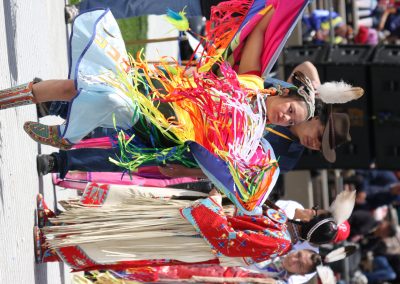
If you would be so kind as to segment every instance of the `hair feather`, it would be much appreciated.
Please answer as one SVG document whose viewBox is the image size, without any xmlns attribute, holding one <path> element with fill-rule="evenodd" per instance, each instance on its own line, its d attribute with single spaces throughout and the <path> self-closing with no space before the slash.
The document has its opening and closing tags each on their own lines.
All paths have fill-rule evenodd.
<svg viewBox="0 0 400 284">
<path fill-rule="evenodd" d="M 338 82 L 327 82 L 320 85 L 317 89 L 317 95 L 323 102 L 331 104 L 341 104 L 349 102 L 349 101 L 358 99 L 364 94 L 364 90 L 359 87 L 354 87 L 342 81 Z"/>
<path fill-rule="evenodd" d="M 326 255 L 323 262 L 326 263 L 330 263 L 335 262 L 341 260 L 354 253 L 357 247 L 354 245 L 348 245 L 350 246 L 341 247 L 332 251 Z"/>
<path fill-rule="evenodd" d="M 332 270 L 330 267 L 326 266 L 319 265 L 318 267 L 317 265 L 317 272 L 322 284 L 336 284 L 336 279 Z"/>
<path fill-rule="evenodd" d="M 349 218 L 353 210 L 355 204 L 356 192 L 355 190 L 349 191 L 350 190 L 345 190 L 338 194 L 337 196 L 333 202 L 332 203 L 329 210 L 332 214 L 334 219 L 339 226 L 341 224 Z"/>
</svg>

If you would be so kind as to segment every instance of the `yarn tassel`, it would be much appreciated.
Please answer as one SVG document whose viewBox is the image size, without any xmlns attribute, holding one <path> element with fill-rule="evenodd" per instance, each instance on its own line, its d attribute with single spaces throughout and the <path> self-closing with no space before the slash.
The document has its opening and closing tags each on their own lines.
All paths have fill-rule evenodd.
<svg viewBox="0 0 400 284">
<path fill-rule="evenodd" d="M 265 153 L 260 143 L 262 138 L 266 121 L 266 108 L 264 95 L 245 88 L 241 85 L 236 74 L 228 64 L 220 64 L 220 70 L 223 76 L 218 78 L 213 72 L 193 73 L 192 77 L 187 76 L 184 69 L 178 66 L 174 67 L 172 74 L 170 65 L 163 60 L 157 65 L 152 67 L 140 58 L 140 52 L 137 60 L 131 58 L 132 70 L 130 74 L 123 72 L 114 80 L 109 78 L 108 83 L 118 88 L 134 101 L 142 118 L 158 128 L 163 135 L 175 142 L 178 146 L 168 149 L 140 148 L 127 141 L 125 133 L 121 132 L 119 136 L 119 143 L 121 150 L 121 161 L 111 160 L 111 161 L 130 170 L 135 170 L 142 164 L 152 160 L 160 162 L 177 161 L 186 166 L 193 167 L 193 162 L 185 158 L 186 141 L 195 141 L 206 149 L 226 162 L 237 187 L 236 196 L 250 212 L 271 190 L 272 178 L 277 169 L 277 162 L 270 159 L 268 153 Z M 153 105 L 158 101 L 170 104 L 175 113 L 175 117 L 166 117 Z M 254 113 L 248 102 L 252 96 L 258 105 L 258 112 Z M 142 94 L 138 88 L 138 84 L 144 84 L 147 88 L 146 95 Z M 156 87 L 154 82 L 158 82 L 162 87 Z"/>
<path fill-rule="evenodd" d="M 187 31 L 190 29 L 188 19 L 187 20 L 185 9 L 179 12 L 176 12 L 170 9 L 167 9 L 167 12 L 164 18 L 170 23 L 177 29 L 181 32 Z"/>
</svg>

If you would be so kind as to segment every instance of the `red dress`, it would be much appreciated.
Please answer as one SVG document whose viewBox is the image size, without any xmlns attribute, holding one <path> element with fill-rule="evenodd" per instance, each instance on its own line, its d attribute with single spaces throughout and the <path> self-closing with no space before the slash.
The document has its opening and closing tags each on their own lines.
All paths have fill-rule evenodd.
<svg viewBox="0 0 400 284">
<path fill-rule="evenodd" d="M 102 269 L 109 269 L 120 270 L 137 267 L 173 265 L 184 264 L 220 264 L 223 259 L 236 258 L 241 258 L 248 264 L 264 261 L 277 256 L 286 254 L 291 248 L 291 242 L 289 233 L 286 224 L 286 217 L 282 212 L 271 209 L 267 211 L 266 216 L 239 216 L 233 217 L 225 216 L 221 206 L 215 202 L 212 197 L 197 201 L 192 205 L 181 210 L 182 216 L 192 224 L 197 232 L 210 246 L 210 259 L 206 261 L 186 263 L 172 259 L 148 259 L 129 261 L 121 261 L 109 263 L 99 263 L 94 259 L 90 258 L 80 246 L 70 246 L 57 248 L 56 251 L 59 257 L 76 271 Z M 132 248 L 136 246 L 132 241 Z M 195 230 L 192 235 L 196 235 Z"/>
</svg>

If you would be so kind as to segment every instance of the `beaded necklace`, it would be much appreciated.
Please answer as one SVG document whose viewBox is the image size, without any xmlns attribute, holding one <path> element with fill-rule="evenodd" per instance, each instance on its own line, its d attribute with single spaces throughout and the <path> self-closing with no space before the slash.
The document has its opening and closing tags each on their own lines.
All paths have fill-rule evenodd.
<svg viewBox="0 0 400 284">
<path fill-rule="evenodd" d="M 288 224 L 288 228 L 292 239 L 292 243 L 294 244 L 298 242 L 300 239 L 299 233 L 297 227 L 297 225 L 289 221 L 287 224 Z"/>
</svg>

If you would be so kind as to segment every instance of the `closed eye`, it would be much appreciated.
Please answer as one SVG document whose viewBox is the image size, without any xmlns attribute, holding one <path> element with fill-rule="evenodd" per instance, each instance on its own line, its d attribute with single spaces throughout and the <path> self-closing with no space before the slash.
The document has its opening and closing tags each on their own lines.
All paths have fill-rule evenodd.
<svg viewBox="0 0 400 284">
<path fill-rule="evenodd" d="M 304 270 L 303 256 L 300 250 L 299 252 L 299 259 L 298 257 L 299 261 L 299 269 L 302 273 Z M 303 272 L 302 274 L 304 274 Z"/>
</svg>

